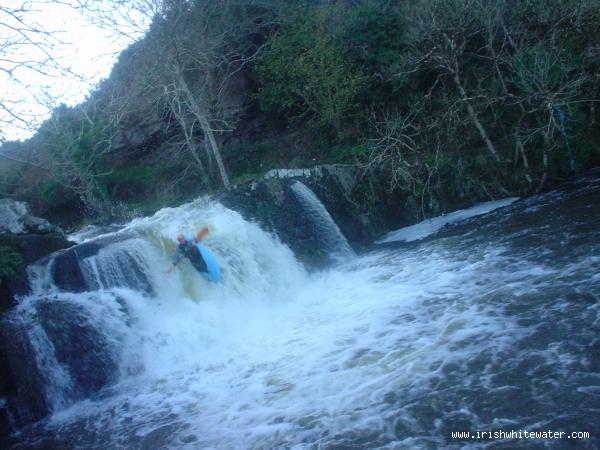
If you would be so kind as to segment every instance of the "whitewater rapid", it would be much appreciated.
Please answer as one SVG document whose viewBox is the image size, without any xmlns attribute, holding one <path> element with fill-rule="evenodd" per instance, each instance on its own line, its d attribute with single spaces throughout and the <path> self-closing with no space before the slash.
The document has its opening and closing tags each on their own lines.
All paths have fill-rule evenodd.
<svg viewBox="0 0 600 450">
<path fill-rule="evenodd" d="M 536 202 L 519 202 L 463 229 L 447 233 L 436 240 L 374 250 L 318 273 L 308 273 L 285 245 L 236 213 L 206 200 L 160 211 L 153 217 L 134 220 L 118 233 L 131 233 L 136 238 L 123 244 L 136 246 L 146 276 L 152 281 L 153 293 L 115 286 L 80 294 L 61 293 L 45 283 L 57 301 L 76 302 L 107 337 L 107 346 L 118 355 L 119 374 L 113 385 L 89 397 L 60 402 L 51 418 L 21 438 L 25 447 L 38 439 L 63 448 L 192 448 L 238 449 L 259 448 L 458 448 L 465 444 L 451 440 L 451 432 L 511 428 L 589 431 L 600 419 L 599 301 L 600 238 L 598 213 L 590 207 L 597 198 L 597 190 L 583 190 L 579 214 L 561 210 L 574 202 L 550 196 Z M 223 282 L 215 285 L 198 276 L 186 261 L 171 276 L 166 275 L 178 232 L 193 234 L 204 225 L 210 229 L 206 242 L 222 266 Z M 96 268 L 112 262 L 109 248 L 95 260 Z M 530 448 L 526 442 L 510 441 L 511 448 Z M 552 210 L 554 223 L 540 219 Z M 494 444 L 479 441 L 480 448 Z"/>
</svg>

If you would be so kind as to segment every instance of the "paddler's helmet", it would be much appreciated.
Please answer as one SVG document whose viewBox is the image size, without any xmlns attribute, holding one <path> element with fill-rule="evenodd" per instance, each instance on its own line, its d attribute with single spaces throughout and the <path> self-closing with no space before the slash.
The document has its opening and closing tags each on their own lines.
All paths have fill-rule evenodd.
<svg viewBox="0 0 600 450">
<path fill-rule="evenodd" d="M 177 239 L 178 242 L 181 243 L 185 240 L 185 238 L 183 234 L 178 234 L 176 239 Z"/>
</svg>

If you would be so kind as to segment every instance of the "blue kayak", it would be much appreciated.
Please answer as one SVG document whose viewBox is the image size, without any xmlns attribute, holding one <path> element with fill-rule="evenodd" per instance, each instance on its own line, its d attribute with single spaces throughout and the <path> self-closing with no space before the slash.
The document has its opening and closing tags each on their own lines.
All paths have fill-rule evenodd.
<svg viewBox="0 0 600 450">
<path fill-rule="evenodd" d="M 221 273 L 220 268 L 212 252 L 205 245 L 200 242 L 195 244 L 206 264 L 208 272 L 199 272 L 204 276 L 212 282 L 216 282 L 220 281 L 221 277 Z"/>
</svg>

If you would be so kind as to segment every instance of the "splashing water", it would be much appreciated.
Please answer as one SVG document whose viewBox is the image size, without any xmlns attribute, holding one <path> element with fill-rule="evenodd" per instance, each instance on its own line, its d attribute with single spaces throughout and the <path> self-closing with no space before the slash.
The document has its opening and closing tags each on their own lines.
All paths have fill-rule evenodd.
<svg viewBox="0 0 600 450">
<path fill-rule="evenodd" d="M 327 271 L 309 275 L 285 246 L 234 212 L 202 200 L 177 208 L 165 208 L 150 218 L 133 220 L 124 231 L 135 234 L 144 272 L 154 286 L 152 295 L 116 282 L 98 293 L 56 294 L 61 301 L 77 301 L 107 337 L 107 347 L 118 350 L 119 374 L 113 385 L 87 398 L 74 397 L 58 406 L 51 418 L 18 437 L 27 446 L 37 437 L 40 442 L 62 448 L 311 448 L 461 448 L 465 442 L 451 440 L 451 431 L 518 429 L 592 432 L 600 421 L 600 212 L 600 181 L 588 178 L 570 190 L 520 202 L 442 234 L 438 239 L 375 251 L 350 260 Z M 178 232 L 193 234 L 205 224 L 211 230 L 205 242 L 213 250 L 223 270 L 223 284 L 207 283 L 186 261 L 173 275 L 165 276 Z M 584 441 L 470 441 L 482 448 L 490 446 L 569 448 Z M 109 259 L 113 248 L 98 256 Z M 598 445 L 593 439 L 582 444 Z"/>
<path fill-rule="evenodd" d="M 302 206 L 305 216 L 311 221 L 317 235 L 320 239 L 325 250 L 327 251 L 334 261 L 353 256 L 354 252 L 343 234 L 325 207 L 313 192 L 305 185 L 299 181 L 295 181 L 291 186 L 292 191 Z"/>
</svg>

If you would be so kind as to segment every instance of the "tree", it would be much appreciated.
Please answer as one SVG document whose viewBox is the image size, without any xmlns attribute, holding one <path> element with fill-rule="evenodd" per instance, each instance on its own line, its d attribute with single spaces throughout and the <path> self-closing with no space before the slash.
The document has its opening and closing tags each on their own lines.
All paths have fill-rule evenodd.
<svg viewBox="0 0 600 450">
<path fill-rule="evenodd" d="M 29 77 L 36 76 L 44 79 L 55 78 L 70 73 L 69 68 L 64 66 L 58 58 L 55 51 L 62 43 L 59 32 L 45 28 L 39 22 L 39 8 L 57 2 L 49 0 L 25 0 L 0 5 L 0 83 L 4 87 L 0 96 L 0 143 L 6 139 L 6 130 L 10 128 L 31 129 L 37 125 L 38 115 L 35 111 L 35 103 L 48 104 L 47 92 L 36 86 L 30 86 Z"/>
<path fill-rule="evenodd" d="M 598 41 L 597 33 L 587 29 L 598 11 L 598 1 L 565 0 L 560 2 L 539 0 L 514 3 L 509 0 L 494 3 L 480 0 L 488 38 L 486 48 L 489 59 L 493 63 L 496 84 L 500 87 L 495 95 L 500 98 L 499 107 L 503 109 L 503 115 L 509 119 L 507 132 L 515 139 L 514 166 L 521 160 L 528 183 L 537 191 L 543 188 L 549 175 L 552 155 L 561 145 L 559 114 L 565 112 L 574 117 L 585 103 L 594 104 L 594 91 L 586 56 Z M 536 165 L 535 157 L 542 160 Z"/>
<path fill-rule="evenodd" d="M 385 169 L 393 185 L 418 195 L 437 183 L 446 187 L 446 199 L 453 189 L 459 199 L 469 190 L 491 196 L 496 192 L 507 194 L 508 188 L 522 192 L 540 191 L 551 177 L 565 173 L 579 155 L 570 143 L 583 138 L 582 133 L 571 135 L 571 142 L 567 139 L 567 129 L 588 117 L 593 124 L 598 88 L 592 77 L 598 73 L 597 58 L 593 58 L 598 47 L 599 5 L 598 0 L 498 0 L 423 0 L 403 6 L 406 29 L 404 35 L 406 51 L 386 71 L 395 71 L 398 87 L 404 99 L 388 111 L 378 111 L 372 123 L 372 145 L 371 164 Z"/>
<path fill-rule="evenodd" d="M 272 39 L 267 50 L 261 58 L 258 67 L 261 85 L 259 93 L 262 103 L 265 108 L 308 117 L 318 125 L 331 127 L 339 138 L 342 134 L 342 123 L 357 106 L 357 96 L 366 84 L 366 75 L 361 68 L 353 64 L 342 23 L 347 19 L 347 10 L 342 6 L 302 8 L 290 17 L 285 25 Z"/>
<path fill-rule="evenodd" d="M 459 96 L 460 101 L 466 110 L 469 118 L 477 130 L 487 149 L 496 162 L 501 162 L 501 157 L 482 119 L 473 102 L 473 96 L 469 93 L 466 81 L 470 61 L 477 56 L 477 41 L 481 36 L 481 14 L 476 0 L 453 0 L 444 2 L 437 0 L 423 0 L 411 11 L 412 31 L 412 50 L 415 57 L 413 64 L 438 72 L 439 79 L 449 78 Z"/>
<path fill-rule="evenodd" d="M 104 213 L 108 211 L 110 202 L 100 179 L 110 171 L 111 167 L 104 167 L 104 158 L 111 149 L 115 127 L 99 109 L 99 105 L 92 100 L 72 108 L 62 105 L 55 109 L 51 117 L 39 129 L 29 143 L 34 148 L 39 149 L 32 164 L 44 170 L 54 181 L 76 194 L 89 209 L 97 213 Z"/>
<path fill-rule="evenodd" d="M 252 2 L 198 0 L 194 2 L 175 0 L 166 4 L 161 14 L 156 15 L 146 37 L 132 49 L 128 66 L 135 71 L 135 83 L 127 84 L 134 87 L 122 97 L 129 103 L 128 110 L 135 110 L 140 102 L 152 104 L 157 113 L 178 126 L 185 146 L 199 170 L 204 172 L 206 167 L 198 151 L 197 130 L 201 133 L 208 165 L 215 167 L 222 185 L 229 186 L 229 179 L 220 153 L 219 136 L 235 128 L 236 120 L 243 107 L 235 90 L 236 84 L 243 83 L 243 69 L 254 60 L 262 47 L 258 35 L 263 17 L 269 14 L 263 7 Z"/>
</svg>

